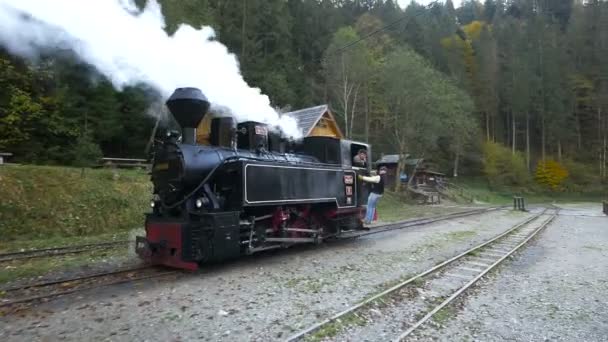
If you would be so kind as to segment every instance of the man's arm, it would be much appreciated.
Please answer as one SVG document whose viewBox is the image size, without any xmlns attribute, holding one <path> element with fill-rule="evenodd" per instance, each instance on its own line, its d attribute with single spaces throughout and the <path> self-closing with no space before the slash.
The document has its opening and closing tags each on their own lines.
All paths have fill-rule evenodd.
<svg viewBox="0 0 608 342">
<path fill-rule="evenodd" d="M 375 183 L 379 183 L 381 178 L 380 177 L 379 175 L 369 177 L 363 176 L 360 175 L 359 178 L 360 179 L 366 182 Z"/>
</svg>

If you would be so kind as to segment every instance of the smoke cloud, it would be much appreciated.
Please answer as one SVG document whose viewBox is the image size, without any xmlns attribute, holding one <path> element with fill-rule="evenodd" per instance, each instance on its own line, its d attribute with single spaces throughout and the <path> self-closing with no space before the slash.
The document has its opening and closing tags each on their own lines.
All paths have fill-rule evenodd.
<svg viewBox="0 0 608 342">
<path fill-rule="evenodd" d="M 171 37 L 164 31 L 165 23 L 160 6 L 156 0 L 150 0 L 143 11 L 139 11 L 132 0 L 103 0 L 99 1 L 65 0 L 42 1 L 38 0 L 0 0 L 0 43 L 12 53 L 35 60 L 41 48 L 73 50 L 82 60 L 94 66 L 118 88 L 143 82 L 155 87 L 167 98 L 176 87 L 199 87 L 215 106 L 228 109 L 238 122 L 250 120 L 276 125 L 288 136 L 299 138 L 301 134 L 294 119 L 289 117 L 282 117 L 273 109 L 267 96 L 262 94 L 259 88 L 250 87 L 244 80 L 240 72 L 238 60 L 224 45 L 215 40 L 215 32 L 210 26 L 198 30 L 183 24 Z"/>
</svg>

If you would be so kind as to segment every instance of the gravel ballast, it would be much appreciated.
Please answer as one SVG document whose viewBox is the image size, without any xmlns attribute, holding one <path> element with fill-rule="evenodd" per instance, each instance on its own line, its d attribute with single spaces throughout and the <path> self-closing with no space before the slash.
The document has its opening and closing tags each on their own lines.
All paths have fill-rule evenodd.
<svg viewBox="0 0 608 342">
<path fill-rule="evenodd" d="M 457 304 L 452 316 L 438 326 L 430 323 L 415 336 L 420 340 L 465 341 L 606 341 L 608 337 L 608 239 L 608 217 L 602 215 L 600 205 L 564 205 L 560 216 L 550 225 L 530 244 L 475 289 L 461 302 Z"/>
<path fill-rule="evenodd" d="M 403 278 L 421 271 L 498 234 L 532 214 L 502 210 L 494 212 L 374 235 L 354 240 L 299 248 L 245 258 L 234 262 L 210 267 L 198 273 L 184 276 L 172 281 L 157 281 L 106 288 L 63 298 L 36 308 L 28 313 L 0 318 L 0 338 L 4 341 L 42 340 L 87 340 L 140 341 L 149 340 L 266 341 L 283 340 L 289 335 L 349 306 Z"/>
</svg>

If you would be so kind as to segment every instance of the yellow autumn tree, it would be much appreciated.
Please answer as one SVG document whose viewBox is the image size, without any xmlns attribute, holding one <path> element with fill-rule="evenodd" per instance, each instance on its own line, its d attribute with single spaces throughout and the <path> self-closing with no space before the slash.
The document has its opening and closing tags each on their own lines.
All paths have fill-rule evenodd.
<svg viewBox="0 0 608 342">
<path fill-rule="evenodd" d="M 569 175 L 566 168 L 556 161 L 548 159 L 550 160 L 541 161 L 538 163 L 535 174 L 535 179 L 538 184 L 545 186 L 549 188 L 554 191 L 558 190 Z"/>
<path fill-rule="evenodd" d="M 483 29 L 486 28 L 491 31 L 491 26 L 483 21 L 474 21 L 462 27 L 463 36 L 456 34 L 450 36 L 442 39 L 440 43 L 444 49 L 458 55 L 464 64 L 467 75 L 471 83 L 475 81 L 477 76 L 478 68 L 475 58 L 475 51 L 473 46 L 473 42 L 478 40 Z"/>
</svg>

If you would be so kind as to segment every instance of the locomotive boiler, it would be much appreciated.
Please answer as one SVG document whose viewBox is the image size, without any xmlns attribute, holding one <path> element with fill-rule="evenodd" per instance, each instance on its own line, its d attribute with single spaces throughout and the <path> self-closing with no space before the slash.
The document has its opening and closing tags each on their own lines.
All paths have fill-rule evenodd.
<svg viewBox="0 0 608 342">
<path fill-rule="evenodd" d="M 196 128 L 209 110 L 210 103 L 198 88 L 178 88 L 165 103 L 181 128 L 181 137 L 171 133 L 154 145 L 151 179 L 154 186 L 151 212 L 146 214 L 145 237 L 136 237 L 136 251 L 141 257 L 153 263 L 194 270 L 203 263 L 220 261 L 269 249 L 282 248 L 301 243 L 320 243 L 324 240 L 341 236 L 346 232 L 362 229 L 361 220 L 367 196 L 365 188 L 358 180 L 357 175 L 369 173 L 369 166 L 359 167 L 352 165 L 352 157 L 361 149 L 365 149 L 371 158 L 370 148 L 367 144 L 328 137 L 306 137 L 297 143 L 286 139 L 276 130 L 260 122 L 237 122 L 231 117 L 215 117 L 211 120 L 210 143 L 205 145 L 196 142 Z"/>
</svg>

